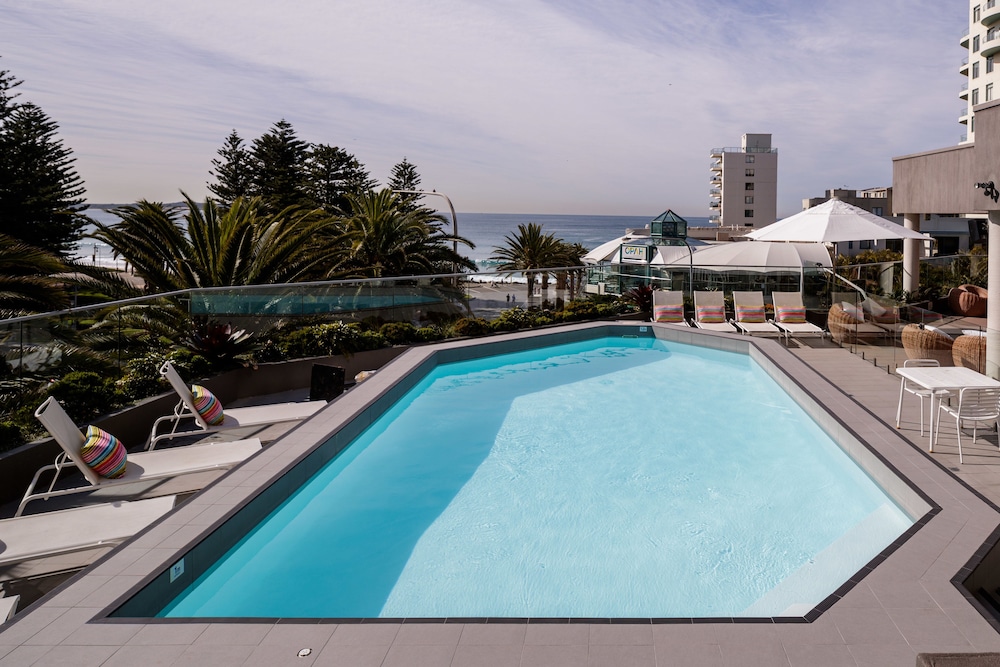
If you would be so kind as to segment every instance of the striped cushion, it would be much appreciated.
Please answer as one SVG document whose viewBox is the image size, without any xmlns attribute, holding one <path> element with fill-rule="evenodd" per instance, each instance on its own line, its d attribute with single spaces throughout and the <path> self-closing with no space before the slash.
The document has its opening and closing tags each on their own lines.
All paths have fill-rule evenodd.
<svg viewBox="0 0 1000 667">
<path fill-rule="evenodd" d="M 765 323 L 766 321 L 764 306 L 745 306 L 737 305 L 735 308 L 737 321 L 747 323 Z"/>
<path fill-rule="evenodd" d="M 193 402 L 196 410 L 205 422 L 210 425 L 220 425 L 224 420 L 223 407 L 220 401 L 207 389 L 198 385 L 192 385 L 191 389 L 194 400 Z"/>
<path fill-rule="evenodd" d="M 81 456 L 85 463 L 101 477 L 112 479 L 121 477 L 126 472 L 126 449 L 116 437 L 95 426 L 90 425 L 87 430 L 85 442 L 80 452 Z"/>
<path fill-rule="evenodd" d="M 658 305 L 654 306 L 654 322 L 678 323 L 683 322 L 684 308 L 682 304 L 670 304 L 668 305 Z"/>
<path fill-rule="evenodd" d="M 725 322 L 725 311 L 724 306 L 720 305 L 716 306 L 697 306 L 697 317 L 699 322 L 706 323 L 721 323 Z"/>
<path fill-rule="evenodd" d="M 785 323 L 806 323 L 806 310 L 804 306 L 786 306 L 786 307 L 776 307 L 776 315 L 778 322 Z"/>
</svg>

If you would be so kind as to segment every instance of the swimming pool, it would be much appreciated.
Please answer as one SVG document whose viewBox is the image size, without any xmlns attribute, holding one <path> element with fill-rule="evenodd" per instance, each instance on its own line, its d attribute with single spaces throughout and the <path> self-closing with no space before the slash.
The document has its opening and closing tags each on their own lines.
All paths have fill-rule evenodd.
<svg viewBox="0 0 1000 667">
<path fill-rule="evenodd" d="M 166 617 L 674 617 L 799 615 L 812 608 L 905 531 L 912 522 L 749 355 L 650 339 L 615 337 L 437 365 L 360 436 L 159 612 Z"/>
</svg>

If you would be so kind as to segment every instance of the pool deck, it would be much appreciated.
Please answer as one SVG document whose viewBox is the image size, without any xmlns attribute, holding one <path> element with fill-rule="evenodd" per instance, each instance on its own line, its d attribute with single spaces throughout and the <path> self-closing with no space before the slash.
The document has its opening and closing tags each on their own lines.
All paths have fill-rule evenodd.
<svg viewBox="0 0 1000 667">
<path fill-rule="evenodd" d="M 940 510 L 904 543 L 808 622 L 732 622 L 727 618 L 710 622 L 466 622 L 340 623 L 287 620 L 276 622 L 187 622 L 91 621 L 127 592 L 176 559 L 177 553 L 309 449 L 305 441 L 328 435 L 331 424 L 354 414 L 367 415 L 366 402 L 373 392 L 388 392 L 395 379 L 392 364 L 369 380 L 366 391 L 353 390 L 282 439 L 225 476 L 131 541 L 65 584 L 0 629 L 0 665 L 72 665 L 76 667 L 126 665 L 282 665 L 448 667 L 666 666 L 914 666 L 918 652 L 1000 652 L 1000 634 L 951 582 L 1000 524 L 1000 457 L 994 432 L 965 447 L 965 463 L 959 466 L 953 424 L 942 424 L 940 443 L 933 454 L 926 453 L 927 438 L 918 434 L 917 401 L 908 395 L 901 430 L 893 428 L 899 389 L 899 378 L 830 343 L 793 345 L 785 370 L 853 432 L 863 436 L 881 459 L 917 486 Z M 762 350 L 781 355 L 779 343 L 765 342 Z M 722 336 L 720 346 L 739 338 Z"/>
</svg>

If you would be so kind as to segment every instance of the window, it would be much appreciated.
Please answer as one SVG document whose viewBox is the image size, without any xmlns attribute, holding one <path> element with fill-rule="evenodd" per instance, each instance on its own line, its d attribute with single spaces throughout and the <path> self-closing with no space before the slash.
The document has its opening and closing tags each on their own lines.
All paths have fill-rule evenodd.
<svg viewBox="0 0 1000 667">
<path fill-rule="evenodd" d="M 980 89 L 976 88 L 972 90 L 971 101 L 972 106 L 979 105 L 979 90 Z"/>
<path fill-rule="evenodd" d="M 986 70 L 985 68 L 986 73 L 992 73 L 994 70 L 994 56 L 990 56 L 986 58 Z"/>
<path fill-rule="evenodd" d="M 853 250 L 853 246 L 854 242 L 852 241 L 848 241 L 848 248 L 849 250 Z"/>
<path fill-rule="evenodd" d="M 981 18 L 981 6 L 979 5 L 974 6 L 972 11 L 973 19 L 972 19 L 974 23 L 978 23 Z"/>
<path fill-rule="evenodd" d="M 754 211 L 751 209 L 745 209 L 744 213 L 744 217 L 747 218 L 753 218 L 754 216 Z"/>
<path fill-rule="evenodd" d="M 746 163 L 754 163 L 755 161 L 755 155 L 750 154 L 746 154 Z"/>
<path fill-rule="evenodd" d="M 745 183 L 745 190 L 748 191 L 753 191 L 754 189 L 754 183 L 752 182 L 749 182 Z"/>
<path fill-rule="evenodd" d="M 755 170 L 751 168 L 747 168 L 745 171 L 745 176 L 749 178 L 753 178 L 755 174 Z"/>
<path fill-rule="evenodd" d="M 859 242 L 859 248 L 862 250 L 868 250 L 872 249 L 872 240 L 863 240 Z"/>
<path fill-rule="evenodd" d="M 980 50 L 980 37 L 981 36 L 977 35 L 973 37 L 972 46 L 972 52 L 975 53 Z"/>
<path fill-rule="evenodd" d="M 974 62 L 972 65 L 972 77 L 973 79 L 978 78 L 979 74 L 979 62 Z"/>
<path fill-rule="evenodd" d="M 985 101 L 988 102 L 992 100 L 993 96 L 993 84 L 991 83 L 986 85 L 985 90 Z"/>
<path fill-rule="evenodd" d="M 883 207 L 872 207 L 872 213 L 875 215 L 882 216 L 883 214 Z"/>
<path fill-rule="evenodd" d="M 745 204 L 746 204 L 750 205 L 754 203 L 754 197 L 752 196 L 746 196 L 745 199 Z"/>
</svg>

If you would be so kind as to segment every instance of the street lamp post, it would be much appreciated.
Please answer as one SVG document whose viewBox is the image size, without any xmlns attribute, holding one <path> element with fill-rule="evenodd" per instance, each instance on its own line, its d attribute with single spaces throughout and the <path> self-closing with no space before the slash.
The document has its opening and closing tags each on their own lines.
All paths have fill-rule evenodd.
<svg viewBox="0 0 1000 667">
<path fill-rule="evenodd" d="M 453 241 L 453 250 L 456 256 L 458 254 L 457 247 L 458 228 L 457 217 L 454 207 L 449 197 L 443 193 L 439 193 L 434 190 L 428 191 L 404 190 L 394 190 L 391 192 L 399 194 L 432 195 L 442 197 L 447 203 L 451 213 L 453 225 L 453 237 L 457 237 Z M 457 264 L 453 262 L 453 273 L 458 273 L 458 269 Z"/>
</svg>

